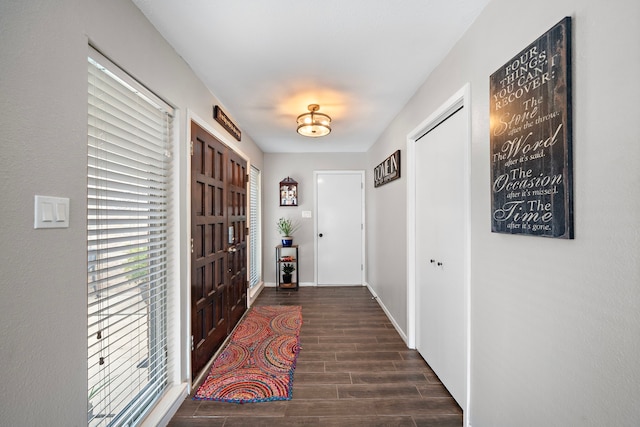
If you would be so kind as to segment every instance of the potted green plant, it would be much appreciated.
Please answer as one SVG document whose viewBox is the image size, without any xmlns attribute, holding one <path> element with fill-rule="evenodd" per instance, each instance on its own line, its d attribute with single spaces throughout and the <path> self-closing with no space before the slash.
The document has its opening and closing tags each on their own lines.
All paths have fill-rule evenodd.
<svg viewBox="0 0 640 427">
<path fill-rule="evenodd" d="M 292 246 L 293 237 L 293 233 L 299 228 L 299 224 L 288 218 L 280 217 L 277 223 L 277 228 L 282 237 L 282 246 L 287 247 Z"/>
<path fill-rule="evenodd" d="M 100 382 L 92 387 L 88 394 L 88 421 L 91 421 L 94 417 L 94 405 L 91 399 L 104 389 L 111 381 L 111 380 L 106 379 Z"/>
<path fill-rule="evenodd" d="M 295 272 L 295 266 L 292 264 L 288 263 L 284 263 L 282 267 L 283 277 L 283 281 L 281 281 L 285 284 L 290 284 L 292 281 L 292 274 L 294 270 Z"/>
</svg>

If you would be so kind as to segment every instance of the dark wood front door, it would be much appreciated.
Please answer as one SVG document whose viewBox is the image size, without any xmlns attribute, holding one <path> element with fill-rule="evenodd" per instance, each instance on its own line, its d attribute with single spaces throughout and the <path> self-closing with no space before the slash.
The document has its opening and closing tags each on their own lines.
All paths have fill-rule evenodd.
<svg viewBox="0 0 640 427">
<path fill-rule="evenodd" d="M 246 309 L 246 161 L 213 136 L 192 122 L 191 133 L 193 146 L 191 164 L 191 239 L 192 254 L 191 269 L 192 365 L 192 378 L 196 377 L 227 337 Z"/>
<path fill-rule="evenodd" d="M 227 193 L 229 197 L 227 207 L 227 215 L 230 237 L 230 248 L 228 252 L 229 289 L 230 321 L 234 325 L 240 320 L 247 307 L 247 238 L 247 217 L 246 213 L 247 205 L 247 174 L 246 161 L 233 151 L 229 150 L 227 165 L 229 176 Z"/>
</svg>

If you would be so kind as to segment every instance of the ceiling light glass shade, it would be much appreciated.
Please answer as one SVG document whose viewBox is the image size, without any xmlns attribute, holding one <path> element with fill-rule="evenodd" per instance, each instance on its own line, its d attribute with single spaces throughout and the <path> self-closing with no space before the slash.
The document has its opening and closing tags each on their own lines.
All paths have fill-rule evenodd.
<svg viewBox="0 0 640 427">
<path fill-rule="evenodd" d="M 308 106 L 309 113 L 305 113 L 297 117 L 298 128 L 297 126 L 297 132 L 302 135 L 308 137 L 319 137 L 327 135 L 331 132 L 330 121 L 331 123 L 331 118 L 325 114 L 316 112 L 321 108 L 316 104 L 312 104 Z"/>
</svg>

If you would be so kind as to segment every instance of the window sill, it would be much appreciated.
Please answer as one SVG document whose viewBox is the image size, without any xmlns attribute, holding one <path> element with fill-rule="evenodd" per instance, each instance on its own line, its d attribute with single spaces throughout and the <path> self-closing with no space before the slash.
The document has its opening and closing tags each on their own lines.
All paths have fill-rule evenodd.
<svg viewBox="0 0 640 427">
<path fill-rule="evenodd" d="M 188 394 L 188 388 L 186 383 L 182 383 L 177 385 L 171 386 L 167 389 L 162 397 L 151 411 L 142 422 L 141 426 L 145 427 L 166 426 L 178 410 Z"/>
<path fill-rule="evenodd" d="M 248 289 L 247 292 L 248 299 L 247 303 L 249 307 L 251 307 L 253 303 L 257 298 L 264 288 L 265 286 L 263 281 L 260 281 L 258 284 L 253 287 Z"/>
</svg>

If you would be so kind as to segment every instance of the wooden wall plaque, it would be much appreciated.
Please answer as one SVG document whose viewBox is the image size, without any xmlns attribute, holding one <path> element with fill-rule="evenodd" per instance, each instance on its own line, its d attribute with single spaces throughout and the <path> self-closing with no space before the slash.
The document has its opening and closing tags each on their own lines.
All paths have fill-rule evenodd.
<svg viewBox="0 0 640 427">
<path fill-rule="evenodd" d="M 374 169 L 374 187 L 378 187 L 400 178 L 401 176 L 400 150 L 397 150 L 376 167 Z"/>
<path fill-rule="evenodd" d="M 573 176 L 572 151 L 571 60 L 571 17 L 566 17 L 490 76 L 490 119 L 491 205 L 492 232 L 529 235 L 573 239 Z"/>
<path fill-rule="evenodd" d="M 216 121 L 229 133 L 233 136 L 236 140 L 241 141 L 241 131 L 231 120 L 218 105 L 214 106 L 213 116 Z"/>
</svg>

